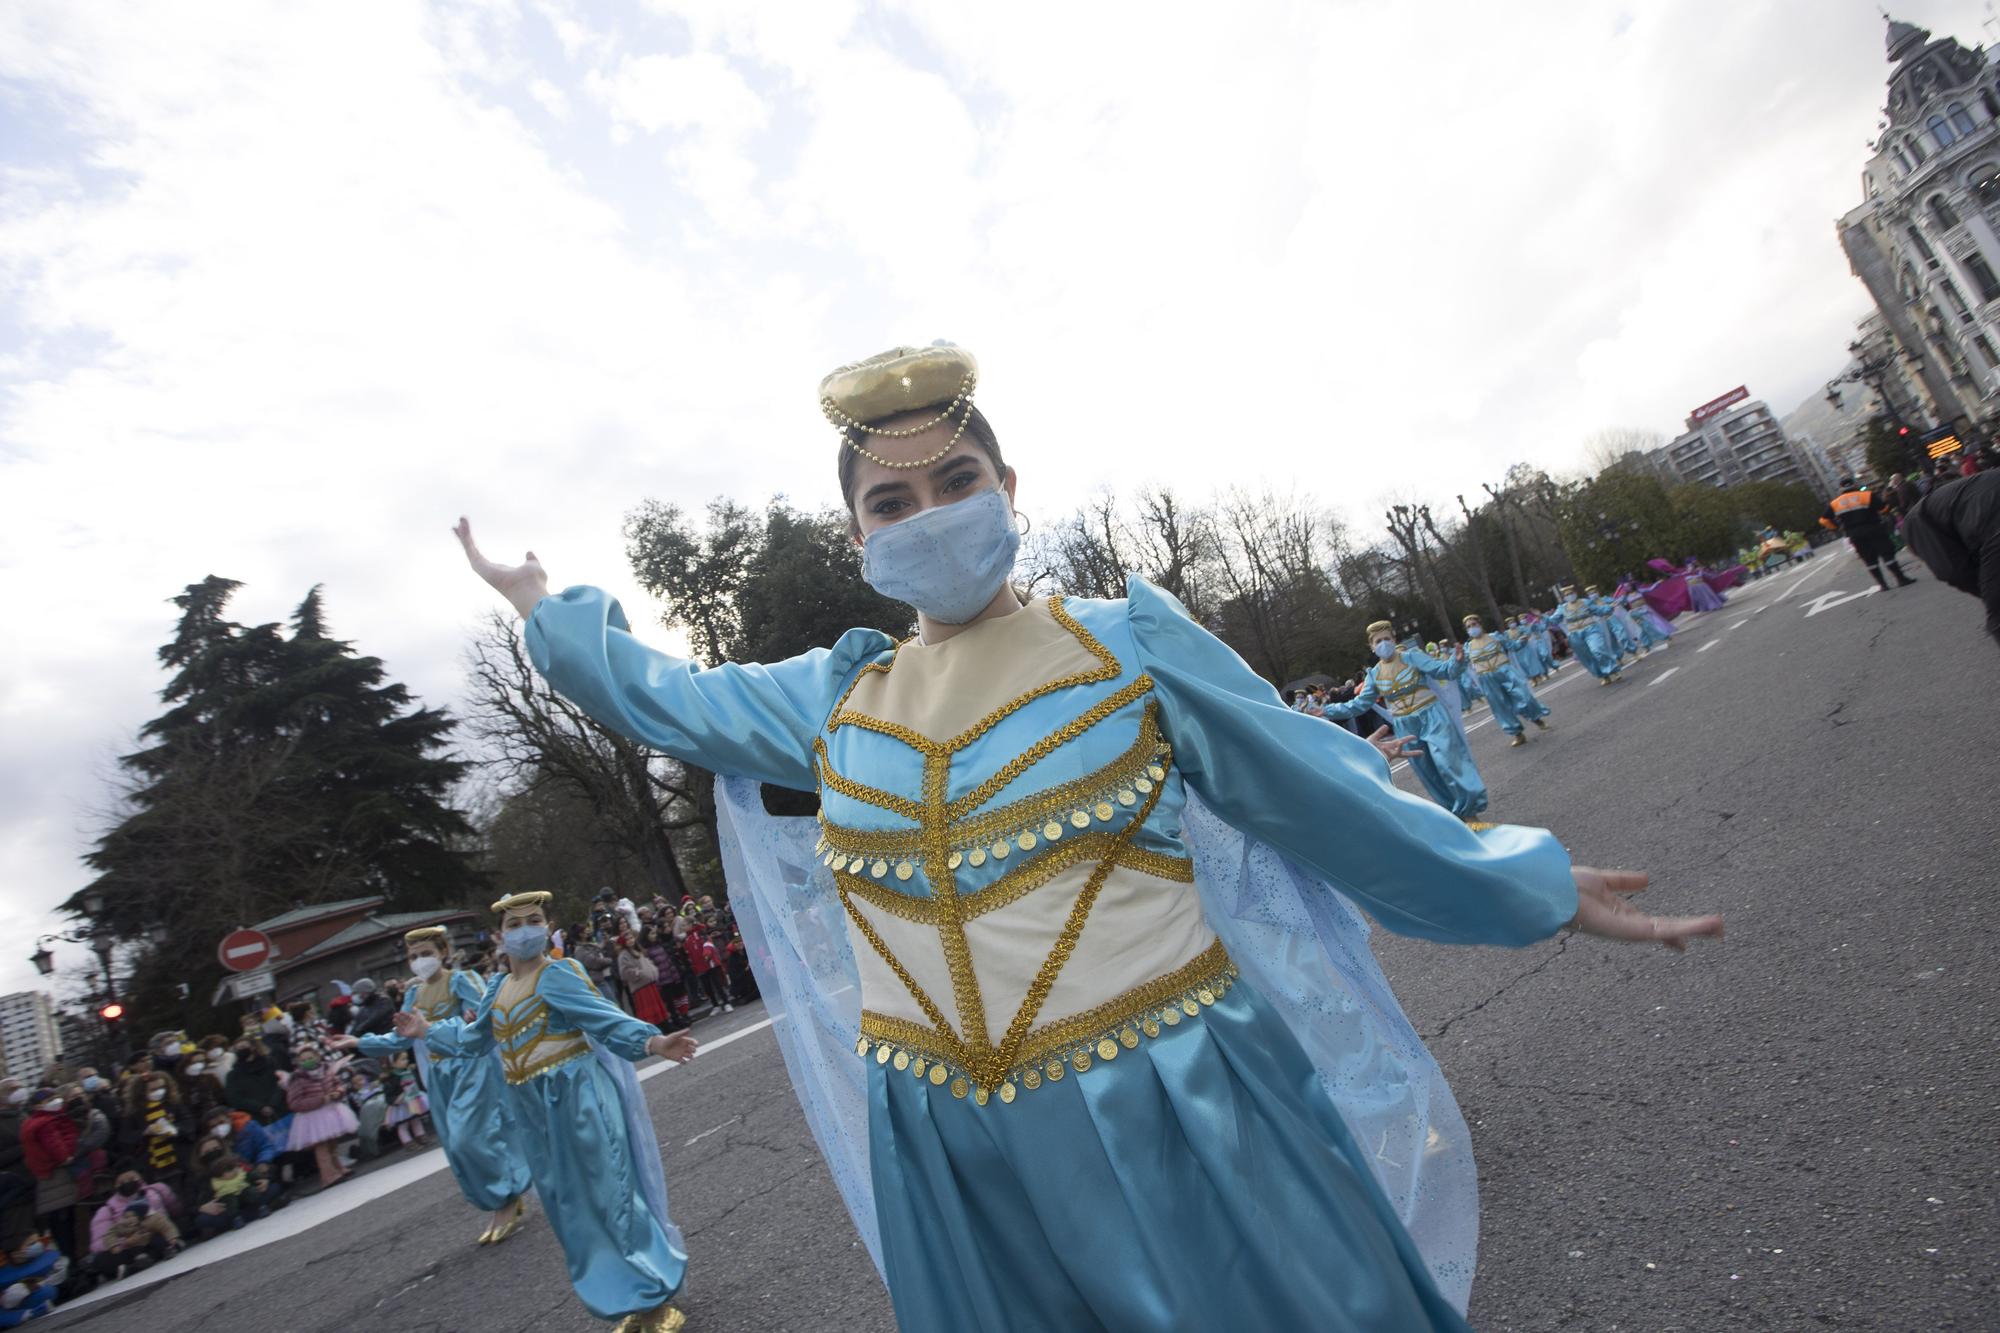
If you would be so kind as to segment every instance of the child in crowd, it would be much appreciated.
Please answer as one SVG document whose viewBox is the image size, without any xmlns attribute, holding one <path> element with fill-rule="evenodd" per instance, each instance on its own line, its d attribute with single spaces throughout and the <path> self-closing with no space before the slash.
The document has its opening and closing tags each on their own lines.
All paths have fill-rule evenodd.
<svg viewBox="0 0 2000 1333">
<path fill-rule="evenodd" d="M 384 1124 L 396 1131 L 400 1143 L 405 1146 L 425 1137 L 426 1132 L 422 1117 L 428 1113 L 428 1100 L 418 1080 L 416 1071 L 408 1054 L 399 1052 L 392 1057 L 384 1082 L 384 1093 L 388 1103 Z"/>
<path fill-rule="evenodd" d="M 68 1277 L 70 1264 L 47 1233 L 32 1232 L 7 1236 L 4 1241 L 4 1254 L 0 1254 L 0 1329 L 13 1328 L 46 1314 L 54 1308 L 59 1288 Z"/>
<path fill-rule="evenodd" d="M 318 1044 L 309 1042 L 296 1048 L 293 1058 L 294 1070 L 285 1088 L 286 1101 L 292 1113 L 287 1148 L 294 1152 L 312 1151 L 323 1188 L 344 1180 L 349 1172 L 339 1164 L 334 1150 L 339 1141 L 357 1132 L 358 1120 L 344 1099 L 338 1077 L 326 1067 L 326 1054 Z"/>
</svg>

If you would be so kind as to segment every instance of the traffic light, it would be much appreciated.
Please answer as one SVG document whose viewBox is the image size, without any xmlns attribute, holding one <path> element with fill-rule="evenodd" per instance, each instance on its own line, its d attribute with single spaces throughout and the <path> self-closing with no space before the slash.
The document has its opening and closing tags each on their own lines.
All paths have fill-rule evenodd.
<svg viewBox="0 0 2000 1333">
<path fill-rule="evenodd" d="M 1907 437 L 1910 433 L 1910 428 L 1907 426 L 1903 426 L 1898 429 L 1898 437 Z"/>
<path fill-rule="evenodd" d="M 121 1028 L 122 1019 L 125 1013 L 125 1007 L 117 1001 L 110 1001 L 100 1005 L 97 1011 L 104 1028 L 106 1037 L 115 1048 Z"/>
</svg>

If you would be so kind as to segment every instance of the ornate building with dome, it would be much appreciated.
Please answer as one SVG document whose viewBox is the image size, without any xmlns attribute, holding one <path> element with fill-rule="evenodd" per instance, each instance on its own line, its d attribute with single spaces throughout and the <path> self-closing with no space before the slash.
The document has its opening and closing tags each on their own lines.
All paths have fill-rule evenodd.
<svg viewBox="0 0 2000 1333">
<path fill-rule="evenodd" d="M 2000 64 L 1981 47 L 1966 48 L 1953 38 L 1936 39 L 1914 24 L 1888 20 L 1889 95 L 1872 155 L 1863 171 L 1864 202 L 1839 220 L 1837 231 L 1853 271 L 1868 289 L 1880 315 L 1876 335 L 1895 361 L 1907 398 L 1892 404 L 1900 417 L 1919 412 L 1929 418 L 1907 425 L 1948 427 L 1968 439 L 1978 423 L 2000 415 Z"/>
</svg>

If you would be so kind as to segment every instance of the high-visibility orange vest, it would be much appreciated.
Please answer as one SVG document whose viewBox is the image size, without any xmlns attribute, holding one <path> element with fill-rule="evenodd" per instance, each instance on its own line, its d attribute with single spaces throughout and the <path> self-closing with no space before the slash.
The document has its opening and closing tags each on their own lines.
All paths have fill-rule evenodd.
<svg viewBox="0 0 2000 1333">
<path fill-rule="evenodd" d="M 1864 490 L 1853 490 L 1838 495 L 1829 504 L 1836 516 L 1856 510 L 1869 507 L 1872 502 L 1871 492 Z"/>
</svg>

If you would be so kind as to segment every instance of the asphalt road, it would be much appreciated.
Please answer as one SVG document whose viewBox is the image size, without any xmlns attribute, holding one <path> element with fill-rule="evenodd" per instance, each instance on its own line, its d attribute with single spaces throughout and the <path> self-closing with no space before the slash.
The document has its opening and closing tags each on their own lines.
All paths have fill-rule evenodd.
<svg viewBox="0 0 2000 1333">
<path fill-rule="evenodd" d="M 1500 818 L 1555 828 L 1581 862 L 1649 869 L 1655 910 L 1727 912 L 1729 939 L 1682 956 L 1566 936 L 1525 951 L 1451 950 L 1377 934 L 1378 952 L 1473 1124 L 1481 1168 L 1483 1237 L 1471 1322 L 1486 1330 L 1985 1329 L 2000 1327 L 2000 1098 L 1992 919 L 1999 656 L 1980 632 L 1977 602 L 1937 584 L 1837 601 L 1872 585 L 1838 546 L 1793 573 L 1739 591 L 1607 689 L 1567 673 L 1548 691 L 1554 730 L 1515 750 L 1488 724 L 1472 734 Z M 224 1333 L 392 1328 L 402 1333 L 601 1329 L 570 1296 L 554 1239 L 537 1224 L 496 1250 L 470 1244 L 479 1227 L 432 1154 L 414 1155 L 238 1234 L 238 1243 L 277 1239 L 146 1287 L 127 1282 L 40 1326 L 106 1333 Z M 891 1330 L 888 1302 L 799 1116 L 773 1041 L 754 1006 L 704 1026 L 709 1054 L 644 1083 L 667 1158 L 673 1203 L 694 1257 L 684 1307 L 695 1330 Z"/>
</svg>

